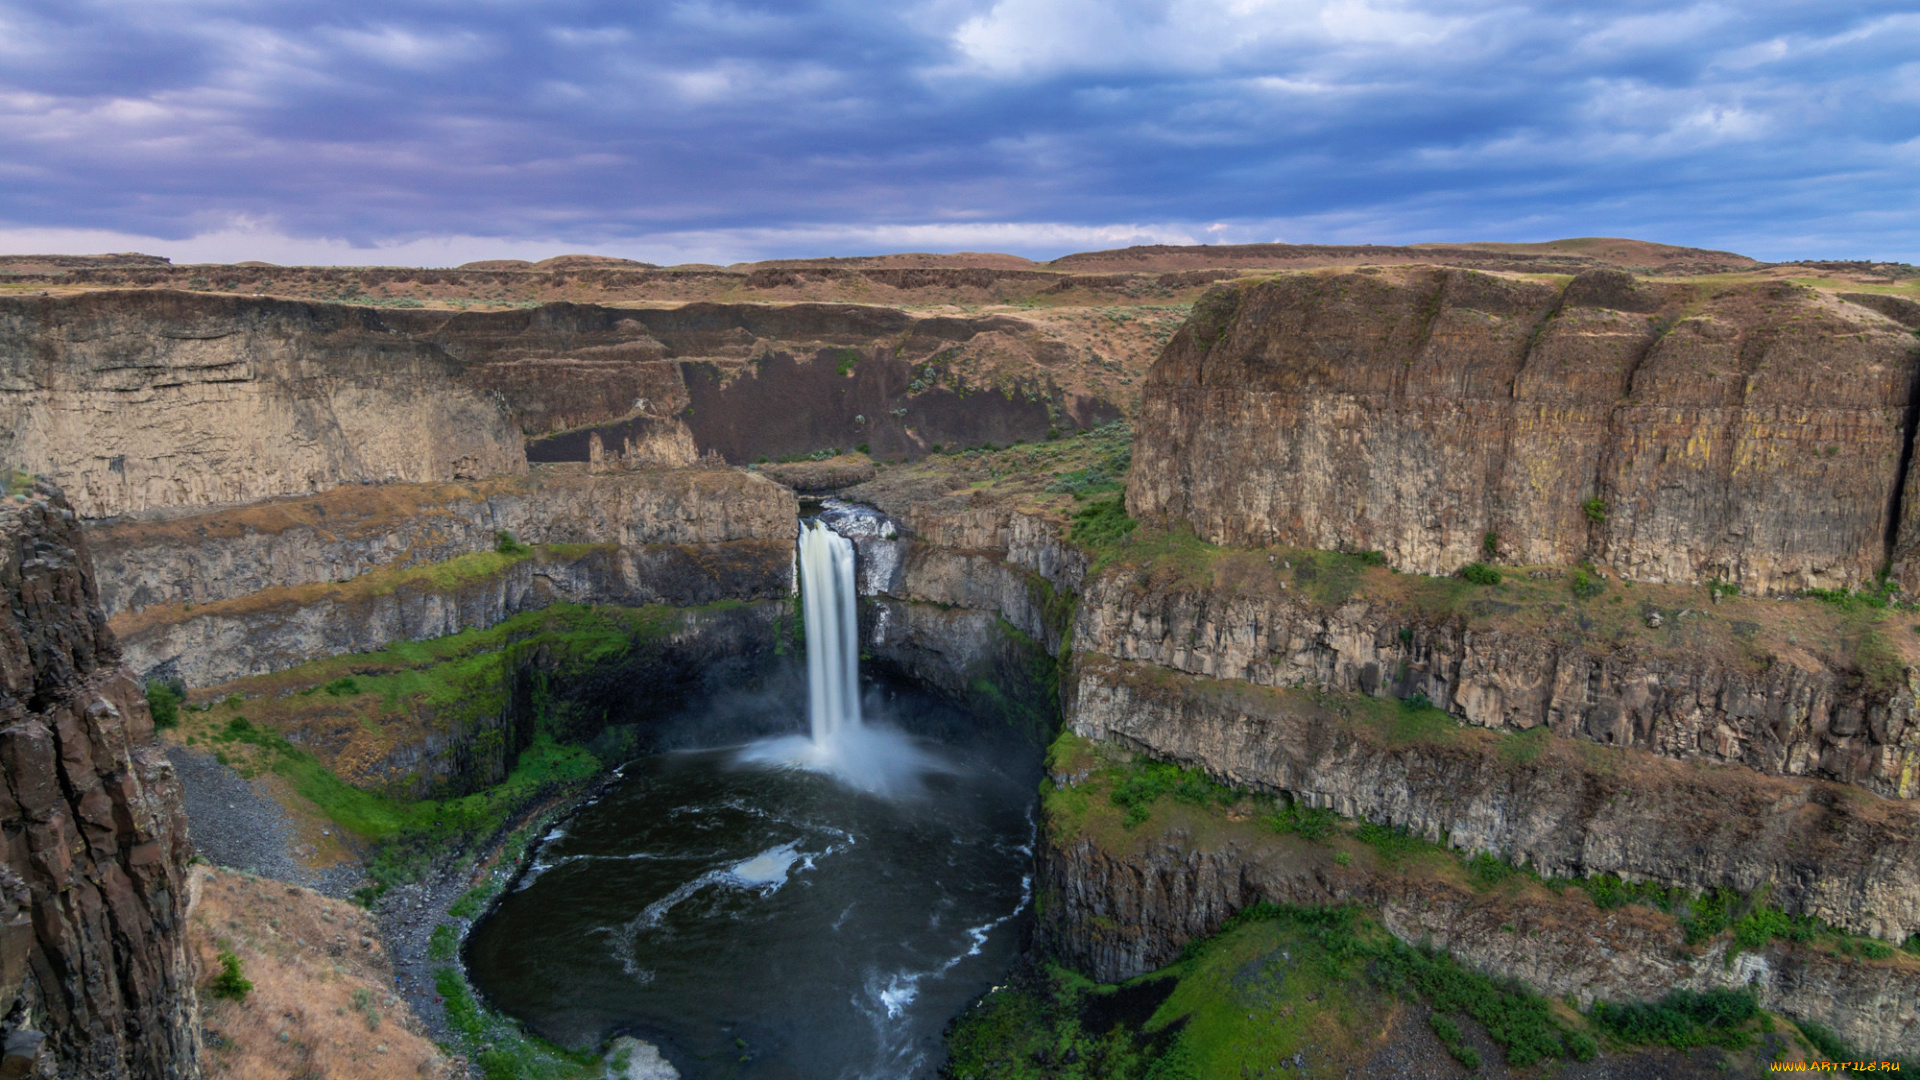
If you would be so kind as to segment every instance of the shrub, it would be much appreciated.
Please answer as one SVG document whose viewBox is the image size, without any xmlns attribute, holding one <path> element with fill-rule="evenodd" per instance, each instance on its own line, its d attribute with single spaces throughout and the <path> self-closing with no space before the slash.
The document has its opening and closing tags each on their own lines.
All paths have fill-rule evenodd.
<svg viewBox="0 0 1920 1080">
<path fill-rule="evenodd" d="M 1488 852 L 1481 852 L 1466 861 L 1466 869 L 1471 880 L 1483 887 L 1495 886 L 1519 873 L 1519 870 L 1507 862 Z"/>
<path fill-rule="evenodd" d="M 1689 912 L 1682 921 L 1686 944 L 1697 945 L 1711 940 L 1731 925 L 1733 920 L 1729 909 L 1739 899 L 1729 889 L 1721 888 L 1697 898 L 1689 904 Z"/>
<path fill-rule="evenodd" d="M 1369 549 L 1355 553 L 1354 557 L 1364 566 L 1384 566 L 1388 563 L 1384 551 Z"/>
<path fill-rule="evenodd" d="M 1171 796 L 1178 802 L 1199 806 L 1232 803 L 1236 797 L 1233 790 L 1215 782 L 1198 770 L 1179 767 L 1168 763 L 1135 761 L 1115 785 L 1110 796 L 1112 804 L 1125 808 L 1124 827 L 1132 828 L 1146 821 L 1151 814 L 1153 805 L 1163 797 Z"/>
<path fill-rule="evenodd" d="M 1598 1047 L 1596 1040 L 1584 1032 L 1571 1032 L 1565 1036 L 1564 1041 L 1568 1054 L 1576 1060 L 1583 1062 L 1590 1061 L 1597 1055 Z"/>
<path fill-rule="evenodd" d="M 1497 557 L 1499 544 L 1498 533 L 1490 531 L 1484 534 L 1482 542 L 1482 549 L 1485 556 L 1490 559 Z"/>
<path fill-rule="evenodd" d="M 1133 532 L 1138 524 L 1127 515 L 1124 503 L 1120 498 L 1114 498 L 1091 503 L 1075 513 L 1071 536 L 1075 542 L 1088 547 L 1103 547 L 1119 543 Z"/>
<path fill-rule="evenodd" d="M 1339 818 L 1331 809 L 1307 807 L 1295 801 L 1268 819 L 1268 824 L 1278 832 L 1294 834 L 1311 841 L 1318 841 L 1326 837 L 1333 829 Z"/>
<path fill-rule="evenodd" d="M 218 953 L 218 960 L 223 970 L 209 983 L 209 991 L 213 996 L 237 1001 L 243 1001 L 253 988 L 253 984 L 243 976 L 240 959 L 232 951 L 224 950 Z"/>
<path fill-rule="evenodd" d="M 184 685 L 176 681 L 154 680 L 146 684 L 146 699 L 149 705 L 154 724 L 157 729 L 167 729 L 177 726 L 180 708 L 186 697 Z"/>
<path fill-rule="evenodd" d="M 1604 499 L 1596 496 L 1582 504 L 1582 508 L 1589 522 L 1596 525 L 1605 523 L 1608 517 L 1609 506 Z"/>
<path fill-rule="evenodd" d="M 510 530 L 498 530 L 495 535 L 495 549 L 498 553 L 511 556 L 527 554 L 532 548 L 519 542 Z"/>
<path fill-rule="evenodd" d="M 330 696 L 339 697 L 356 696 L 362 692 L 355 678 L 349 677 L 342 677 L 326 684 L 322 689 Z"/>
<path fill-rule="evenodd" d="M 1600 594 L 1604 589 L 1604 581 L 1596 574 L 1590 574 L 1585 568 L 1576 568 L 1572 576 L 1571 589 L 1575 597 L 1582 599 L 1590 599 Z"/>
<path fill-rule="evenodd" d="M 1465 580 L 1473 584 L 1489 586 L 1500 584 L 1503 579 L 1501 572 L 1482 563 L 1476 562 L 1467 564 L 1461 569 L 1460 574 Z"/>
<path fill-rule="evenodd" d="M 1708 1045 L 1737 1050 L 1749 1044 L 1752 1038 L 1741 1026 L 1759 1015 L 1758 1005 L 1750 990 L 1715 989 L 1702 992 L 1675 990 L 1656 1003 L 1635 1002 L 1623 1004 L 1597 1003 L 1591 1013 L 1595 1022 L 1621 1041 L 1644 1045 L 1666 1045 L 1681 1049 Z"/>
</svg>

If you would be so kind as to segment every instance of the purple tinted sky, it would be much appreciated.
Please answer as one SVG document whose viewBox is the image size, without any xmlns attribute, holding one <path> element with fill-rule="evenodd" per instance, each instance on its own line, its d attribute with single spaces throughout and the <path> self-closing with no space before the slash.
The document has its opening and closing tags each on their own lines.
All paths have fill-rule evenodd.
<svg viewBox="0 0 1920 1080">
<path fill-rule="evenodd" d="M 300 0 L 0 0 L 0 251 L 136 248 L 186 259 L 428 263 L 589 250 L 665 262 L 904 250 L 1000 249 L 1037 257 L 1134 242 L 1263 240 L 1365 242 L 1625 235 L 1781 257 L 1920 258 L 1920 3 L 1592 3 L 1430 0 L 903 0 L 886 3 L 612 3 L 595 0 L 384 0 L 380 5 Z"/>
</svg>

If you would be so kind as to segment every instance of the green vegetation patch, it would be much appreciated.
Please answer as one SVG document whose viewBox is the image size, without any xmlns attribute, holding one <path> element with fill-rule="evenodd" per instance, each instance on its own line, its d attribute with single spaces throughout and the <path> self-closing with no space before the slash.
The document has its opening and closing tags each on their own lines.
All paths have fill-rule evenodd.
<svg viewBox="0 0 1920 1080">
<path fill-rule="evenodd" d="M 184 686 L 177 681 L 161 680 L 148 681 L 145 688 L 145 695 L 155 727 L 161 731 L 178 726 L 181 707 L 187 696 Z"/>
<path fill-rule="evenodd" d="M 1333 1076 L 1356 1063 L 1392 1020 L 1396 1000 L 1428 1002 L 1461 1048 L 1460 1020 L 1468 1017 L 1484 1026 L 1510 1063 L 1523 1066 L 1555 1058 L 1591 1058 L 1599 1045 L 1583 1020 L 1520 986 L 1468 972 L 1445 955 L 1404 945 L 1391 937 L 1370 914 L 1351 908 L 1306 908 L 1259 904 L 1240 913 L 1211 938 L 1191 944 L 1176 964 L 1118 986 L 1102 986 L 1058 966 L 1029 971 L 989 994 L 957 1020 L 949 1035 L 949 1076 L 962 1080 L 1044 1080 L 1097 1077 L 1132 1080 L 1264 1075 L 1283 1064 Z"/>
<path fill-rule="evenodd" d="M 213 997 L 242 1002 L 253 989 L 253 984 L 243 976 L 241 960 L 231 950 L 222 950 L 216 955 L 222 969 L 210 982 L 208 988 Z"/>
<path fill-rule="evenodd" d="M 1714 989 L 1703 992 L 1676 990 L 1657 1002 L 1639 1002 L 1620 1004 L 1596 1003 L 1591 1018 L 1603 1030 L 1622 1042 L 1637 1045 L 1661 1045 L 1684 1049 L 1700 1046 L 1716 1046 L 1731 1050 L 1744 1049 L 1755 1040 L 1749 1022 L 1757 1019 L 1761 1013 L 1752 992 L 1745 990 Z"/>
<path fill-rule="evenodd" d="M 1214 781 L 1200 770 L 1142 759 L 1111 771 L 1114 779 L 1109 797 L 1111 802 L 1125 810 L 1123 822 L 1128 829 L 1147 821 L 1155 803 L 1166 798 L 1192 806 L 1230 805 L 1241 797 L 1232 789 Z"/>
<path fill-rule="evenodd" d="M 605 1080 L 607 1063 L 597 1054 L 573 1051 L 524 1032 L 516 1023 L 492 1011 L 476 999 L 459 969 L 449 966 L 435 970 L 435 988 L 443 1000 L 446 1017 L 459 1050 L 466 1054 L 485 1080 Z"/>
</svg>

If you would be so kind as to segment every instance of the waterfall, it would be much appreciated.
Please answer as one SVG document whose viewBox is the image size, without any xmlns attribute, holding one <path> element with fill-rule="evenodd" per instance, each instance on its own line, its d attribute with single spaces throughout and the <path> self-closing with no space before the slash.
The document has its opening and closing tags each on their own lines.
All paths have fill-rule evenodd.
<svg viewBox="0 0 1920 1080">
<path fill-rule="evenodd" d="M 858 671 L 857 618 L 855 600 L 855 555 L 853 543 L 816 520 L 804 523 L 798 545 L 804 607 L 811 735 L 815 744 L 823 746 L 842 733 L 862 726 Z"/>
<path fill-rule="evenodd" d="M 856 600 L 855 546 L 851 540 L 816 519 L 801 524 L 798 555 L 805 624 L 809 735 L 773 736 L 741 748 L 742 762 L 820 772 L 861 791 L 888 797 L 908 797 L 920 793 L 922 776 L 952 769 L 944 760 L 894 725 L 898 719 L 882 710 L 870 726 L 862 716 Z"/>
</svg>

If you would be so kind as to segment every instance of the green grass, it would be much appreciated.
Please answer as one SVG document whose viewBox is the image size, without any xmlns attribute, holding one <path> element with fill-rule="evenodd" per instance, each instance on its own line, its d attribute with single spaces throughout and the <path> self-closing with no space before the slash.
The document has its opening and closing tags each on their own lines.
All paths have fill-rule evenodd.
<svg viewBox="0 0 1920 1080">
<path fill-rule="evenodd" d="M 435 971 L 435 988 L 443 1000 L 446 1017 L 459 1047 L 473 1061 L 484 1080 L 604 1080 L 607 1065 L 599 1055 L 570 1050 L 524 1032 L 514 1022 L 487 1009 L 473 995 L 459 969 L 444 966 Z"/>
<path fill-rule="evenodd" d="M 1194 806 L 1229 805 L 1240 797 L 1234 790 L 1214 781 L 1199 770 L 1143 759 L 1137 759 L 1129 765 L 1116 771 L 1110 795 L 1111 802 L 1125 810 L 1123 823 L 1128 829 L 1145 822 L 1151 815 L 1154 803 L 1169 797 L 1177 802 Z"/>
<path fill-rule="evenodd" d="M 1115 497 L 1089 503 L 1075 513 L 1069 536 L 1074 543 L 1099 556 L 1124 543 L 1137 527 L 1137 523 L 1127 515 L 1123 498 Z"/>
<path fill-rule="evenodd" d="M 1277 832 L 1299 836 L 1309 841 L 1320 842 L 1329 838 L 1342 820 L 1332 809 L 1308 807 L 1298 802 L 1292 802 L 1266 819 L 1267 824 Z"/>
</svg>

